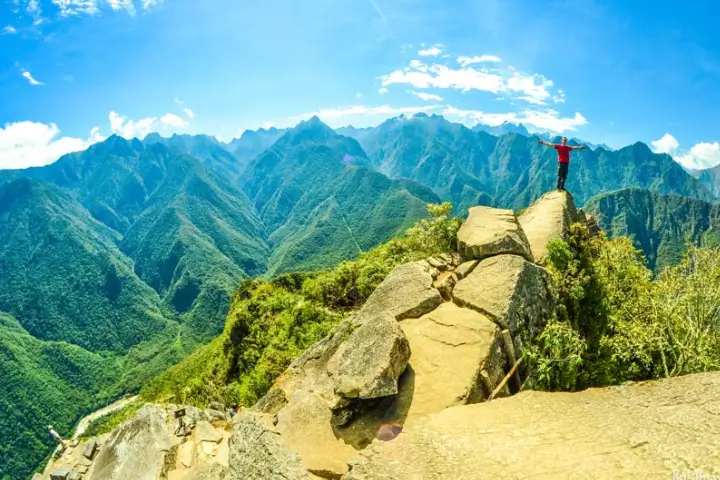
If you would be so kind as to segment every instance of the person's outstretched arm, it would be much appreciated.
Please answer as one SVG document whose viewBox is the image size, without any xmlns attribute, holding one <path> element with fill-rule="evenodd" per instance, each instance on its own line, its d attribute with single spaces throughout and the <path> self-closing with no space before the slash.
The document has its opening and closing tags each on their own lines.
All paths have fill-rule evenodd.
<svg viewBox="0 0 720 480">
<path fill-rule="evenodd" d="M 547 142 L 546 142 L 539 138 L 538 143 L 539 144 L 547 146 L 554 146 L 554 144 Z"/>
<path fill-rule="evenodd" d="M 571 149 L 574 150 L 579 150 L 584 149 L 587 147 L 584 145 L 581 145 L 577 146 L 571 146 Z"/>
</svg>

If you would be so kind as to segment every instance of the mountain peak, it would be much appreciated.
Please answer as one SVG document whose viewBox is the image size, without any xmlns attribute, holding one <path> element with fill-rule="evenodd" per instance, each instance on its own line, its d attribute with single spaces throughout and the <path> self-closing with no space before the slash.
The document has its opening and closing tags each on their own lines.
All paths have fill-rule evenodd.
<svg viewBox="0 0 720 480">
<path fill-rule="evenodd" d="M 319 141 L 328 139 L 338 135 L 332 128 L 320 120 L 318 116 L 314 116 L 309 119 L 302 121 L 289 133 L 297 140 L 312 140 Z"/>
</svg>

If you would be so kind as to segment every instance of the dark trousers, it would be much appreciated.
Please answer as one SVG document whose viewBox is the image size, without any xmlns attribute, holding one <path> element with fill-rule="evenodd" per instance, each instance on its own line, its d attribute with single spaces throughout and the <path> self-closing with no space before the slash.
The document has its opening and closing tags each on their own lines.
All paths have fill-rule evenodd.
<svg viewBox="0 0 720 480">
<path fill-rule="evenodd" d="M 557 189 L 564 190 L 565 181 L 567 177 L 569 163 L 558 163 L 558 172 L 557 185 Z"/>
</svg>

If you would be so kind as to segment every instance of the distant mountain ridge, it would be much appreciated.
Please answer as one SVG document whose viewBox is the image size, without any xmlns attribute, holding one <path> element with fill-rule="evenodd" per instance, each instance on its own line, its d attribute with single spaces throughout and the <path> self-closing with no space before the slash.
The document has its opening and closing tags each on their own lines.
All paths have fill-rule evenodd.
<svg viewBox="0 0 720 480">
<path fill-rule="evenodd" d="M 720 245 L 720 204 L 685 197 L 678 195 L 663 195 L 659 193 L 635 188 L 631 188 L 603 194 L 591 199 L 584 208 L 595 215 L 599 225 L 611 238 L 625 236 L 632 238 L 635 246 L 644 252 L 649 267 L 657 272 L 668 266 L 676 265 L 681 259 L 687 245 L 712 246 Z"/>
</svg>

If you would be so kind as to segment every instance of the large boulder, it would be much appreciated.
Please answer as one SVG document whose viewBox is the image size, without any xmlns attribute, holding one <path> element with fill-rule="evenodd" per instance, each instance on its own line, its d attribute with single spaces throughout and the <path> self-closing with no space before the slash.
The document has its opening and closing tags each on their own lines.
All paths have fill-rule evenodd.
<svg viewBox="0 0 720 480">
<path fill-rule="evenodd" d="M 500 255 L 483 260 L 468 276 L 458 282 L 453 291 L 454 303 L 478 311 L 488 316 L 503 329 L 507 329 L 515 341 L 518 351 L 522 351 L 522 342 L 531 339 L 541 332 L 547 322 L 551 317 L 555 307 L 555 301 L 550 289 L 551 276 L 545 269 L 527 261 L 521 257 L 514 255 Z"/>
<path fill-rule="evenodd" d="M 500 331 L 496 324 L 480 313 L 459 307 L 451 303 L 445 303 L 435 310 L 418 319 L 406 320 L 400 324 L 409 341 L 412 352 L 410 366 L 414 375 L 412 401 L 409 408 L 407 423 L 419 417 L 440 411 L 451 406 L 478 402 L 486 399 L 503 378 L 506 362 Z"/>
<path fill-rule="evenodd" d="M 95 439 L 91 439 L 85 444 L 82 455 L 89 460 L 93 460 L 94 457 L 97 452 L 98 448 L 98 444 Z"/>
<path fill-rule="evenodd" d="M 264 480 L 274 478 L 286 480 L 308 480 L 308 475 L 298 455 L 287 448 L 279 434 L 273 430 L 272 425 L 265 415 L 246 412 L 237 415 L 234 420 L 230 440 L 229 479 L 236 480 Z"/>
<path fill-rule="evenodd" d="M 429 263 L 420 261 L 407 263 L 397 266 L 372 293 L 363 307 L 363 314 L 369 316 L 379 313 L 388 313 L 394 316 L 398 321 L 407 318 L 417 318 L 437 307 L 443 300 L 438 290 L 433 287 L 433 268 Z"/>
<path fill-rule="evenodd" d="M 533 261 L 531 250 L 524 232 L 519 223 L 517 218 L 512 210 L 499 209 L 481 206 L 469 208 L 469 214 L 467 219 L 460 228 L 457 235 L 459 253 L 464 260 L 479 260 L 496 255 L 505 254 L 513 254 L 522 256 L 528 260 Z"/>
<path fill-rule="evenodd" d="M 552 191 L 545 194 L 520 215 L 519 222 L 529 242 L 535 262 L 541 265 L 546 263 L 548 252 L 547 247 L 549 242 L 554 239 L 566 239 L 571 224 L 580 220 L 579 216 L 572 198 L 569 193 L 561 191 Z"/>
<path fill-rule="evenodd" d="M 130 478 L 140 480 L 155 480 L 159 477 L 165 463 L 166 454 L 177 442 L 177 437 L 173 436 L 172 423 L 164 409 L 156 405 L 146 405 L 131 419 L 124 423 L 114 431 L 97 456 L 86 478 L 90 480 L 124 480 Z"/>
<path fill-rule="evenodd" d="M 71 472 L 71 468 L 66 466 L 58 467 L 53 470 L 50 474 L 50 480 L 67 480 Z"/>
<path fill-rule="evenodd" d="M 327 365 L 328 374 L 333 378 L 335 393 L 344 398 L 353 398 L 368 399 L 382 397 L 396 394 L 398 379 L 405 369 L 410 355 L 410 350 L 407 339 L 395 318 L 389 313 L 372 315 L 352 332 L 348 339 L 342 343 Z"/>
<path fill-rule="evenodd" d="M 356 450 L 338 435 L 333 424 L 333 410 L 342 401 L 335 393 L 335 383 L 328 373 L 327 368 L 329 362 L 341 346 L 366 320 L 366 315 L 356 315 L 342 322 L 334 332 L 313 345 L 297 358 L 279 378 L 267 395 L 258 401 L 253 410 L 271 413 L 276 417 L 276 431 L 281 433 L 285 444 L 289 450 L 298 454 L 304 466 L 312 472 L 324 472 L 338 477 L 347 471 L 347 462 L 356 455 Z"/>
<path fill-rule="evenodd" d="M 709 478 L 720 473 L 720 395 L 720 371 L 613 388 L 591 389 L 577 393 L 523 392 L 511 397 L 473 405 L 454 407 L 428 417 L 407 428 L 393 441 L 374 445 L 362 453 L 363 458 L 353 463 L 344 480 L 371 480 L 510 478 L 573 478 L 594 479 L 617 478 Z"/>
</svg>

